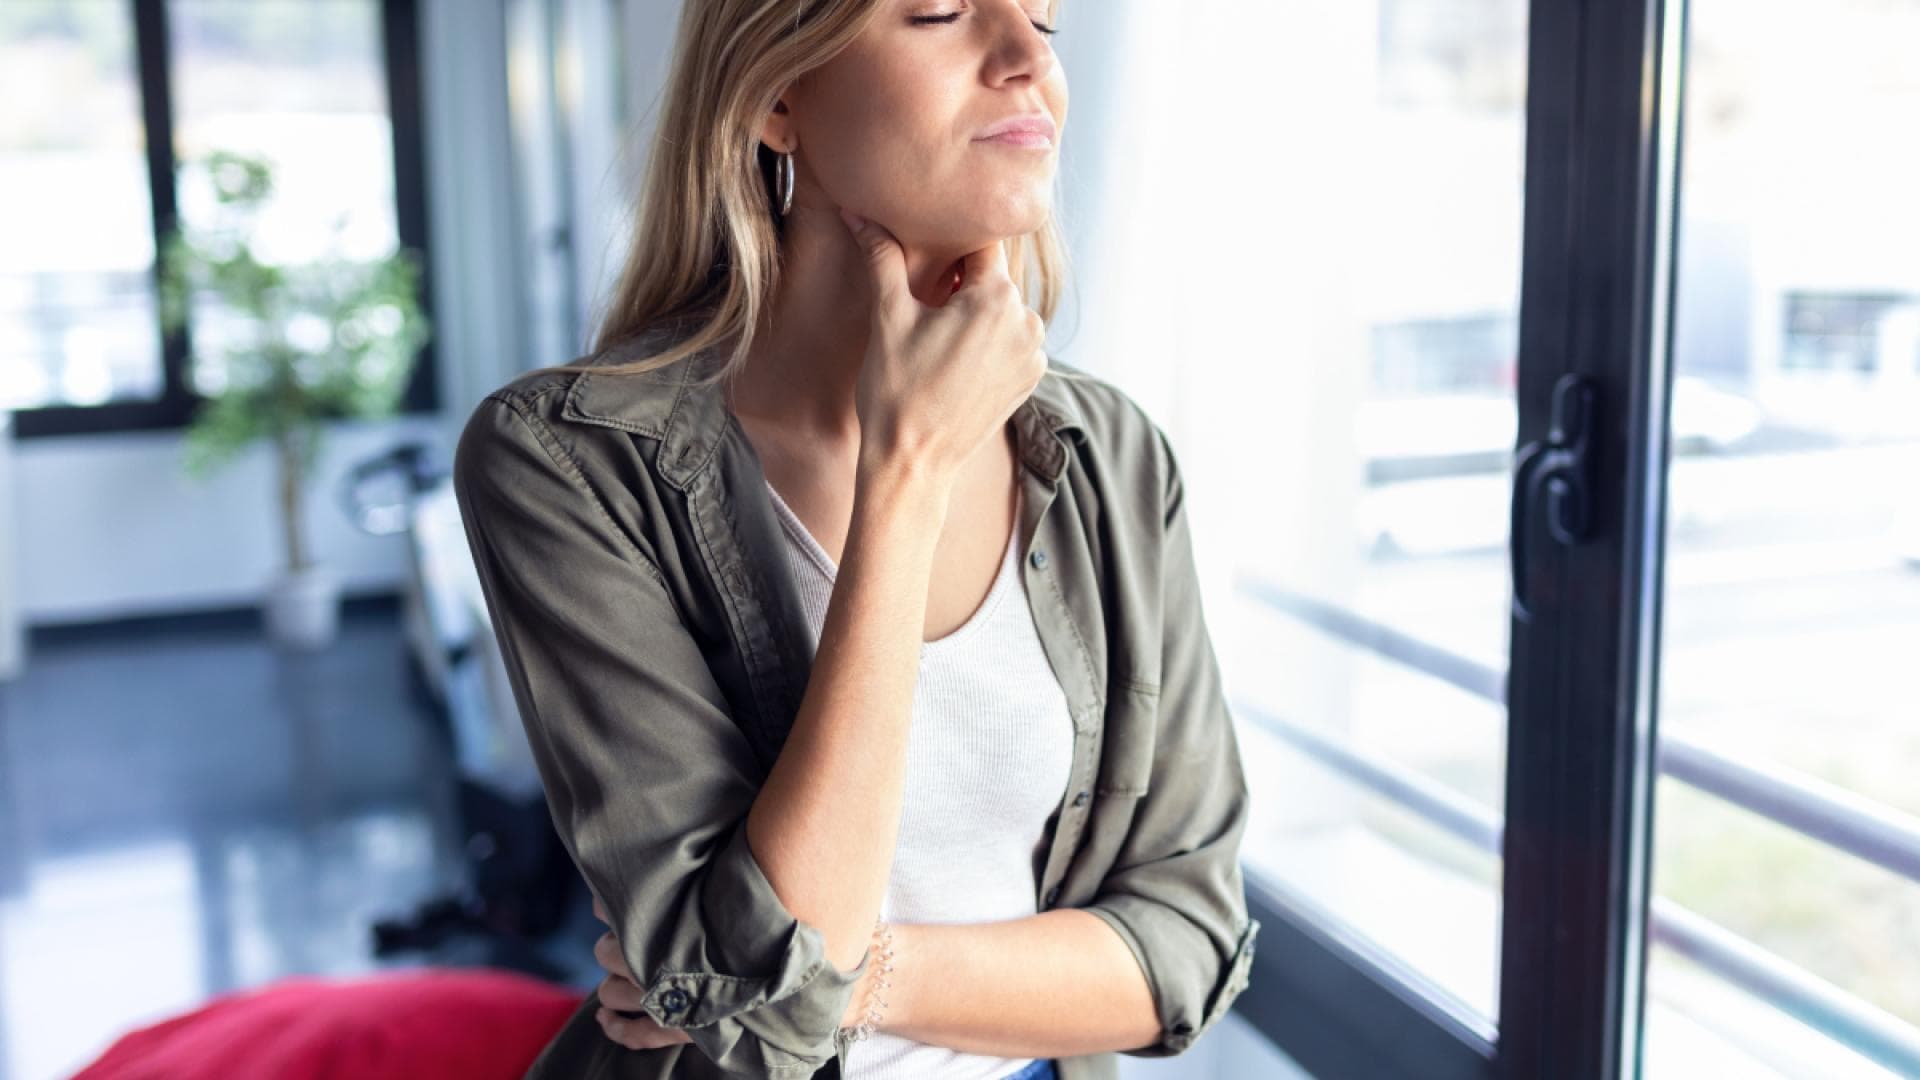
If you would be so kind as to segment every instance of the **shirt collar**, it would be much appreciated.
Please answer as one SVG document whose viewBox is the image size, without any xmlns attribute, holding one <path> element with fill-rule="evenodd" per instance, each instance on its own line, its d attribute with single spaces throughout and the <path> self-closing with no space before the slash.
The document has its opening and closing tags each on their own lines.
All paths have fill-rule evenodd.
<svg viewBox="0 0 1920 1080">
<path fill-rule="evenodd" d="M 706 466 L 726 435 L 732 419 L 726 410 L 719 383 L 700 384 L 700 378 L 717 373 L 725 360 L 725 349 L 715 346 L 655 371 L 625 375 L 588 371 L 576 375 L 567 392 L 563 415 L 567 420 L 616 428 L 657 438 L 662 444 L 657 467 L 664 479 L 684 490 Z M 1068 457 L 1067 431 L 1085 431 L 1084 416 L 1070 388 L 1058 373 L 1066 366 L 1049 356 L 1048 368 L 1031 394 L 1013 413 L 1017 446 L 1025 464 L 1039 475 L 1055 481 L 1063 474 Z M 657 353 L 662 339 L 657 332 L 648 332 L 608 350 L 592 362 L 596 365 L 627 362 Z"/>
</svg>

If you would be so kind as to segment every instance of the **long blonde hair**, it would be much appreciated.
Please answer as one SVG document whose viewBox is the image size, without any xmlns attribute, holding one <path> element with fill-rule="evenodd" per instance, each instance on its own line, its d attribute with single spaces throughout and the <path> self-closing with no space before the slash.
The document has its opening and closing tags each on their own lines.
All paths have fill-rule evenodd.
<svg viewBox="0 0 1920 1080">
<path fill-rule="evenodd" d="M 754 333 L 780 284 L 782 224 L 772 193 L 778 155 L 759 141 L 764 119 L 793 79 L 834 59 L 876 17 L 886 0 L 683 0 L 672 63 L 636 209 L 630 247 L 592 344 L 592 357 L 637 338 L 650 328 L 667 323 L 676 327 L 664 350 L 625 364 L 593 364 L 590 359 L 539 369 L 548 372 L 592 370 L 608 374 L 634 374 L 659 369 L 719 345 L 732 351 L 712 380 L 730 379 L 745 364 Z M 1008 270 L 1030 305 L 1051 325 L 1068 273 L 1067 247 L 1052 212 L 1038 231 L 1007 240 Z M 1050 22 L 1063 0 L 1049 0 Z"/>
</svg>

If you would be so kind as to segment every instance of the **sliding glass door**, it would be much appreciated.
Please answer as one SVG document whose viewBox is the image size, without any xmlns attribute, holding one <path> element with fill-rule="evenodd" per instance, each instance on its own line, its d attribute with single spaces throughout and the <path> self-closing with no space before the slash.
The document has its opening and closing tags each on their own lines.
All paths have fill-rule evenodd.
<svg viewBox="0 0 1920 1080">
<path fill-rule="evenodd" d="M 1646 1021 L 1646 1076 L 1920 1077 L 1920 484 L 1920 46 L 1920 3 L 1913 0 L 1693 0 L 1689 7 L 1675 265 L 1672 417 L 1663 577 Z"/>
<path fill-rule="evenodd" d="M 1223 248 L 1275 252 L 1245 286 L 1209 279 L 1228 311 L 1260 313 L 1260 348 L 1233 347 L 1248 329 L 1229 320 L 1185 326 L 1182 334 L 1229 375 L 1182 394 L 1259 453 L 1241 474 L 1258 496 L 1237 500 L 1211 528 L 1232 538 L 1216 554 L 1232 563 L 1233 591 L 1218 617 L 1256 805 L 1244 852 L 1263 889 L 1469 1038 L 1490 1045 L 1497 1030 L 1507 713 L 1503 675 L 1508 647 L 1507 535 L 1521 281 L 1527 37 L 1526 0 L 1387 3 L 1276 5 L 1240 19 L 1250 38 L 1284 55 L 1238 69 L 1237 85 L 1208 88 L 1217 99 L 1261 102 L 1265 85 L 1284 101 L 1261 140 L 1207 140 L 1239 206 L 1262 206 L 1213 239 Z"/>
</svg>

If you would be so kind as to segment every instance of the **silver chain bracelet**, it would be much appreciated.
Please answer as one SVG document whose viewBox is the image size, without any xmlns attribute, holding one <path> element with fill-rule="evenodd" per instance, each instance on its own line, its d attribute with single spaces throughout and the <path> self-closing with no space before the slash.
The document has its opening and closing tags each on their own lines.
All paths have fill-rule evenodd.
<svg viewBox="0 0 1920 1080">
<path fill-rule="evenodd" d="M 839 1029 L 844 1041 L 848 1045 L 870 1037 L 877 1029 L 886 1002 L 880 992 L 891 985 L 888 976 L 893 970 L 893 944 L 891 927 L 883 920 L 876 920 L 875 929 L 878 953 L 875 962 L 878 968 L 872 994 L 865 1016 L 856 1027 Z"/>
</svg>

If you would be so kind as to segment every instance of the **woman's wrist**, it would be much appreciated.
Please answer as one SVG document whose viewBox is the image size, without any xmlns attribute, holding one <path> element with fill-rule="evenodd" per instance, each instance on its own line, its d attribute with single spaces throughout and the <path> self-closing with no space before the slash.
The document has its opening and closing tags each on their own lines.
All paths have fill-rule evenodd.
<svg viewBox="0 0 1920 1080">
<path fill-rule="evenodd" d="M 900 454 L 883 455 L 862 452 L 856 466 L 855 493 L 869 492 L 889 501 L 906 501 L 937 505 L 943 511 L 955 481 L 955 474 L 948 470 L 940 469 L 910 455 Z"/>
<path fill-rule="evenodd" d="M 888 549 L 896 552 L 917 551 L 930 563 L 947 518 L 953 484 L 950 479 L 910 466 L 894 465 L 863 466 L 856 477 L 854 505 L 848 535 L 848 549 L 877 535 Z"/>
<path fill-rule="evenodd" d="M 907 1020 L 909 1003 L 903 982 L 903 966 L 912 955 L 911 932 L 914 926 L 904 923 L 887 923 L 890 932 L 891 970 L 888 975 L 889 983 L 885 992 L 886 1002 L 878 1027 L 882 1032 L 899 1033 Z"/>
<path fill-rule="evenodd" d="M 859 1041 L 887 1028 L 888 1022 L 892 1020 L 890 1002 L 893 974 L 897 967 L 897 954 L 894 927 L 883 920 L 876 920 L 867 968 L 856 990 L 850 1021 L 841 1027 L 839 1036 L 847 1042 Z"/>
</svg>

